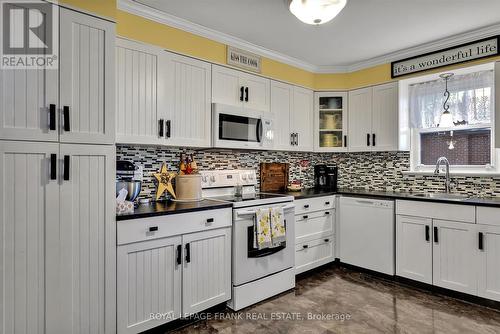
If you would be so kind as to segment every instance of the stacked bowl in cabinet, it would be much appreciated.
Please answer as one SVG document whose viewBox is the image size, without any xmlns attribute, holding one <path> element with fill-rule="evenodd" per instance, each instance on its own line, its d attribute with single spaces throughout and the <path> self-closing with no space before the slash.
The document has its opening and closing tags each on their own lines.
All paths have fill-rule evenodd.
<svg viewBox="0 0 500 334">
<path fill-rule="evenodd" d="M 296 244 L 295 269 L 298 274 L 325 264 L 334 261 L 334 243 L 335 209 L 335 200 L 334 196 L 319 197 L 295 200 L 296 208 L 295 224 Z"/>
</svg>

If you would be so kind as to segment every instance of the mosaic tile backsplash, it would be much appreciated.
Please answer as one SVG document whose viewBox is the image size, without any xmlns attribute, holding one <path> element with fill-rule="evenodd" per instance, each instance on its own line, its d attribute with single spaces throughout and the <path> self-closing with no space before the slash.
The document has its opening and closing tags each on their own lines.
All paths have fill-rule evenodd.
<svg viewBox="0 0 500 334">
<path fill-rule="evenodd" d="M 443 191 L 444 187 L 443 176 L 403 175 L 402 172 L 409 170 L 409 152 L 375 152 L 353 153 L 317 153 L 295 152 L 220 150 L 207 149 L 199 150 L 180 148 L 150 147 L 142 146 L 117 145 L 117 159 L 130 161 L 142 165 L 144 170 L 144 181 L 140 198 L 154 197 L 156 189 L 153 173 L 157 171 L 163 162 L 167 162 L 169 170 L 177 171 L 180 154 L 192 154 L 200 169 L 204 170 L 223 169 L 256 169 L 259 176 L 259 166 L 261 162 L 288 162 L 290 166 L 290 179 L 300 179 L 306 187 L 312 187 L 314 183 L 314 173 L 313 166 L 320 163 L 336 164 L 339 168 L 339 187 L 380 191 L 411 192 L 432 192 Z M 462 176 L 453 178 L 457 186 L 452 191 L 473 196 L 490 197 L 500 197 L 500 177 L 471 177 Z M 299 163 L 304 160 L 309 161 L 309 167 L 302 168 Z"/>
</svg>

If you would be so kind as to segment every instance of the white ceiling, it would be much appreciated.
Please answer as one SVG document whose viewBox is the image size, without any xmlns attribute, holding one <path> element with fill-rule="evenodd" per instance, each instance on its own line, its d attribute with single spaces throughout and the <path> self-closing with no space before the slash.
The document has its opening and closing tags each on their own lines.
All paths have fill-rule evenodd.
<svg viewBox="0 0 500 334">
<path fill-rule="evenodd" d="M 349 0 L 343 11 L 331 22 L 318 26 L 306 25 L 296 19 L 289 11 L 284 0 L 134 0 L 166 13 L 243 40 L 264 48 L 289 56 L 314 66 L 349 66 L 404 49 L 435 41 L 450 36 L 460 34 L 500 23 L 500 0 Z"/>
</svg>

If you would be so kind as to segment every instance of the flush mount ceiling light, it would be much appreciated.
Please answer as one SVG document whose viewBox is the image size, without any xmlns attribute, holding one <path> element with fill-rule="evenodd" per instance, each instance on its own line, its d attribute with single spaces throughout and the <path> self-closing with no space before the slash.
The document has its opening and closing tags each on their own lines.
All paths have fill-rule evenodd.
<svg viewBox="0 0 500 334">
<path fill-rule="evenodd" d="M 289 11 L 301 21 L 307 24 L 316 25 L 327 23 L 337 16 L 347 3 L 347 0 L 289 0 Z"/>
<path fill-rule="evenodd" d="M 441 116 L 439 127 L 444 128 L 449 128 L 454 126 L 453 119 L 452 115 L 449 110 L 450 106 L 448 105 L 448 101 L 450 97 L 450 93 L 448 90 L 448 80 L 455 74 L 451 73 L 445 73 L 440 75 L 441 78 L 445 80 L 445 93 L 444 91 L 445 100 L 443 106 L 443 110 L 444 110 Z"/>
</svg>

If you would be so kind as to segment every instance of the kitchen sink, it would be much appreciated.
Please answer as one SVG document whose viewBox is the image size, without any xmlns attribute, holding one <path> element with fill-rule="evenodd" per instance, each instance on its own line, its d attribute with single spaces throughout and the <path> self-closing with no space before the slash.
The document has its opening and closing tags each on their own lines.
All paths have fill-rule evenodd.
<svg viewBox="0 0 500 334">
<path fill-rule="evenodd" d="M 463 194 L 459 194 L 439 193 L 420 193 L 411 195 L 413 197 L 423 198 L 434 199 L 448 200 L 459 201 L 464 201 L 470 198 L 469 197 L 469 196 Z"/>
</svg>

